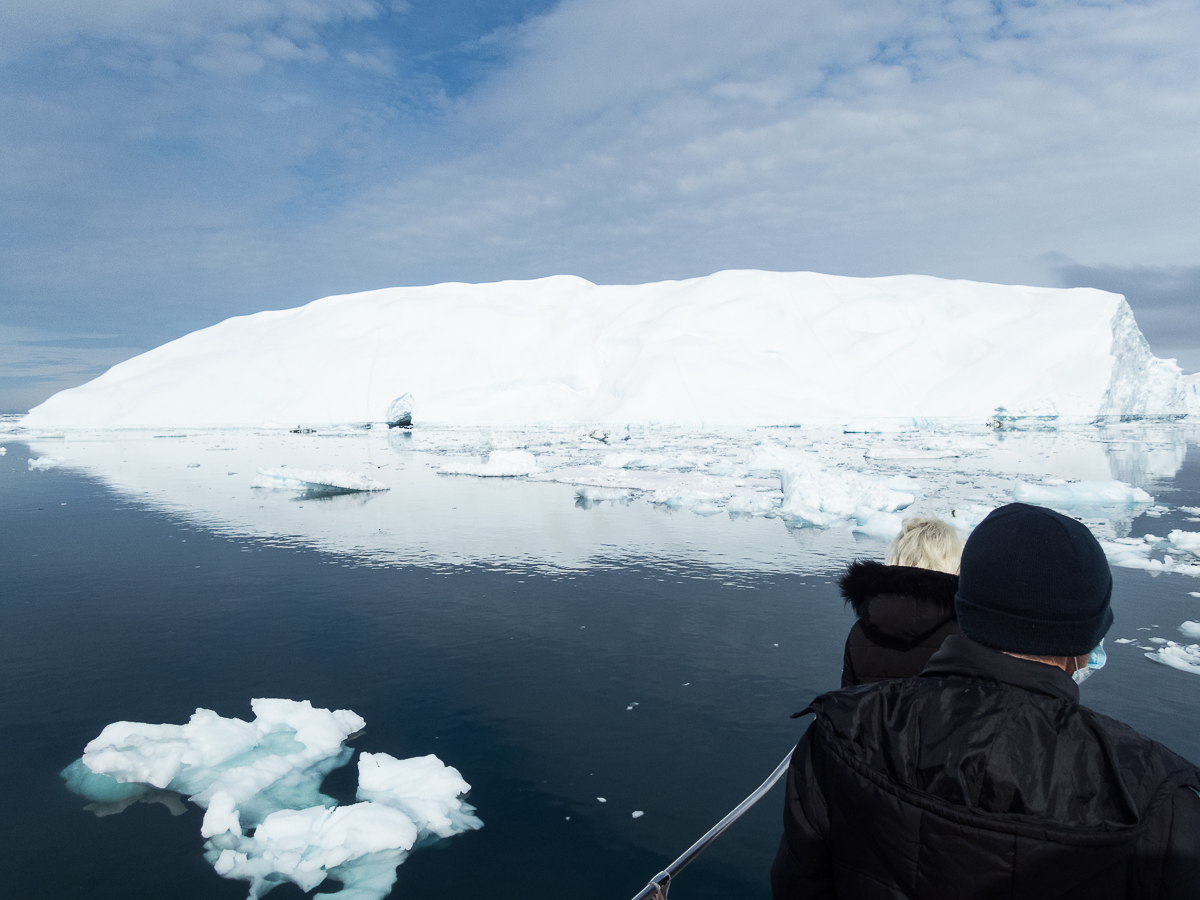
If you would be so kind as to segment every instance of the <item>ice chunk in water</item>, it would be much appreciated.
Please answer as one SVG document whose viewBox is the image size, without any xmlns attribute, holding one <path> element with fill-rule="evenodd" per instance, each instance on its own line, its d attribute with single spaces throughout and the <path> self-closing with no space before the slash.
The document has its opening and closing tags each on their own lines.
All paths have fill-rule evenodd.
<svg viewBox="0 0 1200 900">
<path fill-rule="evenodd" d="M 534 455 L 527 450 L 495 450 L 491 452 L 487 461 L 483 463 L 448 461 L 441 463 L 439 473 L 450 475 L 456 474 L 483 477 L 516 477 L 534 474 L 541 470 Z"/>
<path fill-rule="evenodd" d="M 335 805 L 333 800 L 319 792 L 320 783 L 329 772 L 346 763 L 353 752 L 343 744 L 347 737 L 365 727 L 362 719 L 349 710 L 314 709 L 308 701 L 256 699 L 250 703 L 257 717 L 253 723 L 222 717 L 210 710 L 198 709 L 186 725 L 119 722 L 111 724 L 86 746 L 82 759 L 62 773 L 71 790 L 96 802 L 112 802 L 136 796 L 153 788 L 168 789 L 185 795 L 205 809 L 216 794 L 225 792 L 239 810 L 243 825 L 254 826 L 277 809 Z"/>
<path fill-rule="evenodd" d="M 873 512 L 894 512 L 914 503 L 914 495 L 895 489 L 886 482 L 871 478 L 851 470 L 828 469 L 813 460 L 795 459 L 785 464 L 780 474 L 783 499 L 780 511 L 784 516 L 818 526 L 828 526 L 836 521 L 856 517 L 864 522 Z"/>
<path fill-rule="evenodd" d="M 1194 532 L 1187 532 L 1180 530 L 1173 530 L 1169 534 L 1167 539 L 1174 547 L 1200 557 L 1200 533 Z"/>
<path fill-rule="evenodd" d="M 1183 671 L 1200 675 L 1200 644 L 1184 645 L 1168 641 L 1166 645 L 1144 654 L 1147 658 Z"/>
<path fill-rule="evenodd" d="M 388 486 L 363 475 L 334 469 L 311 470 L 285 468 L 258 468 L 258 478 L 252 483 L 251 487 L 275 490 L 306 491 L 336 493 L 380 491 L 389 490 Z"/>
<path fill-rule="evenodd" d="M 381 803 L 405 812 L 422 833 L 431 833 L 443 838 L 482 827 L 482 821 L 474 815 L 474 808 L 460 798 L 471 789 L 456 768 L 447 766 L 435 755 L 398 760 L 386 753 L 361 753 L 358 764 L 359 782 L 356 799 Z"/>
<path fill-rule="evenodd" d="M 319 792 L 320 779 L 351 756 L 344 740 L 366 725 L 353 711 L 314 709 L 309 702 L 258 698 L 251 703 L 257 718 L 252 722 L 225 718 L 202 708 L 184 726 L 121 722 L 108 726 L 62 774 L 71 790 L 114 808 L 156 795 L 176 796 L 158 787 L 191 794 L 191 799 L 206 808 L 200 835 L 206 838 L 205 856 L 220 876 L 250 882 L 249 897 L 254 900 L 287 880 L 309 892 L 330 876 L 344 884 L 339 900 L 380 900 L 392 890 L 397 868 L 416 845 L 479 828 L 484 824 L 461 797 L 471 789 L 459 773 L 432 755 L 402 761 L 381 753 L 360 756 L 359 803 L 341 807 Z"/>
<path fill-rule="evenodd" d="M 1018 502 L 1041 505 L 1059 506 L 1111 504 L 1129 506 L 1154 503 L 1154 499 L 1148 492 L 1120 481 L 1079 481 L 1075 482 L 1033 484 L 1020 481 L 1013 490 L 1013 499 Z"/>
<path fill-rule="evenodd" d="M 30 471 L 44 471 L 58 466 L 66 461 L 64 458 L 51 456 L 45 456 L 37 458 L 30 457 L 27 461 L 27 466 Z"/>
<path fill-rule="evenodd" d="M 415 409 L 415 402 L 411 393 L 404 393 L 391 402 L 386 413 L 385 421 L 389 428 L 404 427 L 410 427 L 413 422 L 413 416 Z"/>
<path fill-rule="evenodd" d="M 1186 638 L 1195 639 L 1200 639 L 1200 622 L 1192 621 L 1184 621 L 1178 628 L 1179 632 Z"/>
</svg>

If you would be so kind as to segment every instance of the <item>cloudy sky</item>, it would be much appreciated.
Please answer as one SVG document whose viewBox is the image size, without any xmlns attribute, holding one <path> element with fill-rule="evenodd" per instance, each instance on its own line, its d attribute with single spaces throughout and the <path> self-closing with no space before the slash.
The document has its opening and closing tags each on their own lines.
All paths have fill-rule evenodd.
<svg viewBox="0 0 1200 900">
<path fill-rule="evenodd" d="M 6 0 L 0 17 L 0 410 L 20 411 L 128 356 L 229 316 L 301 304 L 325 295 L 396 285 L 576 274 L 603 284 L 701 276 L 727 267 L 802 270 L 865 276 L 907 273 L 1054 286 L 1094 286 L 1126 293 L 1156 353 L 1200 370 L 1200 9 L 1188 0 L 407 0 Z"/>
</svg>

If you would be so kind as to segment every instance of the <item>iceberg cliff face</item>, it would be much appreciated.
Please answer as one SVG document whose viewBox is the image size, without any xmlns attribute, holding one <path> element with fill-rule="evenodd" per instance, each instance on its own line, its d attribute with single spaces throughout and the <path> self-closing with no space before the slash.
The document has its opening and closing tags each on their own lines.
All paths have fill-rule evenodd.
<svg viewBox="0 0 1200 900">
<path fill-rule="evenodd" d="M 1154 357 L 1145 338 L 1136 324 L 1132 311 L 1125 300 L 1121 299 L 1112 320 L 1113 345 L 1110 353 L 1112 360 L 1112 373 L 1101 411 L 1102 415 L 1151 417 L 1187 413 L 1185 382 L 1180 369 L 1172 360 L 1164 360 Z"/>
<path fill-rule="evenodd" d="M 987 419 L 1000 406 L 1011 416 L 1172 415 L 1186 411 L 1182 374 L 1174 363 L 1153 358 L 1123 297 L 1092 289 L 1053 289 L 996 285 L 909 275 L 870 279 L 750 270 L 721 272 L 703 278 L 632 286 L 599 286 L 572 276 L 477 285 L 451 284 L 383 290 L 325 298 L 302 307 L 230 319 L 123 362 L 90 383 L 59 393 L 32 411 L 24 422 L 32 427 L 289 425 L 385 421 L 395 399 L 409 393 L 415 421 L 446 424 L 619 423 L 790 424 L 876 417 Z"/>
</svg>

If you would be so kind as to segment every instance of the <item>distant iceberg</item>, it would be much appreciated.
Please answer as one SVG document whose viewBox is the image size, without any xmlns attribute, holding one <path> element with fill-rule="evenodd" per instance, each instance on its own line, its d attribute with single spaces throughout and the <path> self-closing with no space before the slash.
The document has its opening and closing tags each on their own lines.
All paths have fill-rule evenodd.
<svg viewBox="0 0 1200 900">
<path fill-rule="evenodd" d="M 395 424 L 518 425 L 542 423 L 764 425 L 956 418 L 984 422 L 1002 410 L 1003 421 L 1028 417 L 1075 419 L 1184 415 L 1188 408 L 1184 377 L 1173 361 L 1154 358 L 1123 297 L 1089 288 L 1056 289 L 988 284 L 913 275 L 867 278 L 746 270 L 644 285 L 600 286 L 572 276 L 473 285 L 456 283 L 387 289 L 325 298 L 298 308 L 232 318 L 127 360 L 85 385 L 56 394 L 25 417 L 27 427 L 191 426 L 205 427 L 367 422 Z"/>
</svg>

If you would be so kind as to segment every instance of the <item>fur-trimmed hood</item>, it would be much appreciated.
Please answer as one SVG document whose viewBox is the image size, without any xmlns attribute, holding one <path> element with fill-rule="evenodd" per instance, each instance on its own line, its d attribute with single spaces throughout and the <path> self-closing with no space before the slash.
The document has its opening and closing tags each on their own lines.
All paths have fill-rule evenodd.
<svg viewBox="0 0 1200 900">
<path fill-rule="evenodd" d="M 871 560 L 858 560 L 851 563 L 839 580 L 839 588 L 844 599 L 854 610 L 865 632 L 893 640 L 904 641 L 919 640 L 954 618 L 954 597 L 958 588 L 958 576 L 929 569 L 903 566 L 889 566 Z"/>
</svg>

